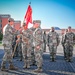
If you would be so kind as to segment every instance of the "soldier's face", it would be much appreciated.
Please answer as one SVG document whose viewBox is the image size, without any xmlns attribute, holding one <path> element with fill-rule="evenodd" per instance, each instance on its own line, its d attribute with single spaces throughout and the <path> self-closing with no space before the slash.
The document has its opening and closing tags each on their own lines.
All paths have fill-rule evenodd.
<svg viewBox="0 0 75 75">
<path fill-rule="evenodd" d="M 68 28 L 68 31 L 71 32 L 71 28 Z"/>
<path fill-rule="evenodd" d="M 10 25 L 14 25 L 14 22 L 12 21 L 11 20 Z"/>
<path fill-rule="evenodd" d="M 51 30 L 54 31 L 54 27 L 52 27 Z"/>
<path fill-rule="evenodd" d="M 23 26 L 23 29 L 26 30 L 27 28 L 27 26 Z"/>
<path fill-rule="evenodd" d="M 39 26 L 38 22 L 37 24 L 36 22 L 33 26 L 35 27 L 33 28 L 38 28 Z"/>
</svg>

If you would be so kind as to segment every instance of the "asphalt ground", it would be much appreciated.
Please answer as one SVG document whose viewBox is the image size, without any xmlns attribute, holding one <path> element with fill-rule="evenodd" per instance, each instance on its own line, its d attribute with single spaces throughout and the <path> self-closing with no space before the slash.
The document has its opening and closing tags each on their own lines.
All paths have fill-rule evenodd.
<svg viewBox="0 0 75 75">
<path fill-rule="evenodd" d="M 13 59 L 13 62 L 15 66 L 19 68 L 19 70 L 15 71 L 14 70 L 10 70 L 7 72 L 1 71 L 0 69 L 0 75 L 75 75 L 75 48 L 74 46 L 73 57 L 73 62 L 68 62 L 64 60 L 64 57 L 62 45 L 60 44 L 57 49 L 56 60 L 56 62 L 51 62 L 50 57 L 49 51 L 47 47 L 46 50 L 46 51 L 43 55 L 43 72 L 39 73 L 34 72 L 34 69 L 38 68 L 35 66 L 31 66 L 31 68 L 29 69 L 23 69 L 23 66 L 24 62 L 23 61 L 19 61 L 17 60 L 18 58 Z M 1 66 L 2 58 L 4 54 L 4 50 L 2 46 L 0 46 L 0 68 Z M 7 65 L 6 65 L 7 67 L 9 66 Z"/>
</svg>

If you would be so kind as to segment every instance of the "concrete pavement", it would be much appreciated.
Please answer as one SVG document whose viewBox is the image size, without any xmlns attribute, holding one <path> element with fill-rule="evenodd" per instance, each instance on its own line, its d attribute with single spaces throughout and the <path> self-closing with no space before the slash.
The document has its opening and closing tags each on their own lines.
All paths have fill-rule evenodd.
<svg viewBox="0 0 75 75">
<path fill-rule="evenodd" d="M 31 68 L 29 69 L 23 69 L 23 63 L 24 65 L 23 61 L 17 61 L 17 59 L 14 59 L 13 61 L 15 66 L 16 66 L 20 69 L 18 71 L 14 71 L 10 70 L 7 72 L 0 71 L 0 75 L 75 75 L 75 47 L 74 50 L 73 54 L 74 52 L 73 62 L 69 63 L 71 62 L 67 62 L 64 60 L 63 53 L 63 49 L 61 45 L 62 44 L 60 44 L 57 49 L 57 53 L 56 62 L 52 62 L 50 61 L 50 57 L 48 47 L 45 54 L 44 52 L 43 58 L 44 62 L 43 60 L 43 72 L 41 73 L 37 73 L 33 71 L 33 70 L 37 68 L 36 66 L 31 66 Z M 2 58 L 4 53 L 3 48 L 4 47 L 0 47 L 0 63 L 1 65 Z"/>
</svg>

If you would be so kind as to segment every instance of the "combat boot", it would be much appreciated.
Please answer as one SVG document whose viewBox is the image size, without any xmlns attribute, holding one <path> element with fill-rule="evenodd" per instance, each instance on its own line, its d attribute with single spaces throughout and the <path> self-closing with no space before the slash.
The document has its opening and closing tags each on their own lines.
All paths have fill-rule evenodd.
<svg viewBox="0 0 75 75">
<path fill-rule="evenodd" d="M 15 68 L 13 64 L 10 64 L 9 66 L 9 70 L 18 70 L 18 68 L 16 66 Z"/>
<path fill-rule="evenodd" d="M 1 67 L 1 71 L 7 71 L 9 70 L 5 68 L 5 62 L 2 62 Z"/>
<path fill-rule="evenodd" d="M 27 68 L 27 62 L 28 61 L 24 60 L 24 64 L 23 69 Z"/>
<path fill-rule="evenodd" d="M 68 62 L 72 62 L 72 60 L 73 59 L 69 58 Z"/>
<path fill-rule="evenodd" d="M 6 66 L 2 66 L 1 69 L 1 71 L 7 71 L 9 70 L 4 67 Z"/>
<path fill-rule="evenodd" d="M 23 69 L 27 68 L 26 62 L 23 67 Z"/>
<path fill-rule="evenodd" d="M 53 63 L 55 60 L 53 57 L 52 59 Z"/>
<path fill-rule="evenodd" d="M 30 60 L 27 60 L 27 68 L 30 68 Z"/>
<path fill-rule="evenodd" d="M 40 67 L 36 69 L 35 68 L 34 72 L 38 72 L 38 73 L 43 71 L 42 68 L 43 67 Z"/>
<path fill-rule="evenodd" d="M 30 68 L 30 66 L 31 65 L 27 64 L 27 68 Z"/>
</svg>

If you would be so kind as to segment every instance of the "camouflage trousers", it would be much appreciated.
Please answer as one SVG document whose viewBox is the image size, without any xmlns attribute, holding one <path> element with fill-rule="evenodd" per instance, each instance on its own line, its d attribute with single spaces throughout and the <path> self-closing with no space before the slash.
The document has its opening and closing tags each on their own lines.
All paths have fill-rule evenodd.
<svg viewBox="0 0 75 75">
<path fill-rule="evenodd" d="M 22 44 L 20 43 L 18 43 L 17 50 L 18 48 L 17 52 L 18 50 L 18 55 L 21 60 L 22 58 Z"/>
<path fill-rule="evenodd" d="M 49 45 L 49 46 L 50 58 L 56 58 L 57 46 L 56 44 L 51 44 L 53 45 Z"/>
<path fill-rule="evenodd" d="M 40 48 L 38 51 L 35 47 L 34 53 L 35 55 L 35 59 L 38 69 L 40 66 L 41 68 L 43 63 L 43 59 L 42 56 L 43 52 Z"/>
<path fill-rule="evenodd" d="M 65 44 L 65 47 L 66 57 L 68 61 L 70 59 L 71 60 L 73 56 L 73 45 L 69 44 Z"/>
<path fill-rule="evenodd" d="M 2 63 L 8 61 L 9 63 L 12 62 L 12 46 L 9 42 L 9 44 L 6 44 L 5 48 L 4 46 L 4 50 L 5 52 L 3 57 L 1 66 L 4 64 Z"/>
<path fill-rule="evenodd" d="M 35 56 L 34 51 L 34 47 L 31 47 L 31 51 L 32 49 L 31 54 L 31 63 L 34 64 L 35 64 Z"/>
<path fill-rule="evenodd" d="M 22 44 L 22 51 L 23 59 L 26 61 L 31 61 L 31 47 L 23 43 Z"/>
</svg>

